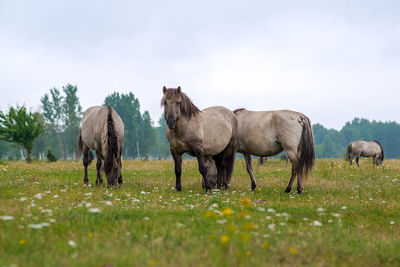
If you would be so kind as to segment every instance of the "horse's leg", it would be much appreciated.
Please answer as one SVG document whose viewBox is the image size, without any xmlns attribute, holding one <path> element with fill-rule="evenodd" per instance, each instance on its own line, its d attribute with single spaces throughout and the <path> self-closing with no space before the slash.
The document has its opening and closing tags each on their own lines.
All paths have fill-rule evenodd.
<svg viewBox="0 0 400 267">
<path fill-rule="evenodd" d="M 121 170 L 122 170 L 122 163 L 121 158 L 122 150 L 121 148 L 118 158 L 118 162 Z M 120 175 L 118 178 L 118 182 L 120 185 L 123 184 L 122 173 L 122 171 Z"/>
<path fill-rule="evenodd" d="M 197 148 L 195 151 L 195 155 L 198 161 L 199 172 L 201 173 L 203 180 L 204 186 L 206 190 L 207 191 L 212 189 L 211 186 L 206 178 L 207 173 L 207 169 L 205 165 L 204 153 L 201 148 Z"/>
<path fill-rule="evenodd" d="M 99 154 L 96 150 L 96 164 L 97 174 L 96 185 L 101 185 L 103 184 L 102 171 L 102 161 L 100 153 Z"/>
<path fill-rule="evenodd" d="M 256 183 L 253 175 L 253 171 L 251 159 L 251 154 L 245 153 L 243 153 L 243 155 L 245 159 L 247 171 L 250 177 L 251 183 L 251 189 L 254 190 L 255 190 L 256 186 Z"/>
<path fill-rule="evenodd" d="M 356 163 L 358 167 L 360 167 L 359 164 L 359 157 L 360 156 L 356 155 Z"/>
<path fill-rule="evenodd" d="M 296 177 L 297 172 L 298 168 L 299 161 L 296 152 L 286 151 L 288 157 L 292 163 L 292 174 L 288 185 L 285 191 L 286 193 L 290 193 L 293 184 Z"/>
<path fill-rule="evenodd" d="M 217 188 L 219 188 L 220 189 L 222 185 L 222 180 L 224 175 L 224 171 L 222 163 L 222 155 L 221 153 L 211 157 L 213 158 L 213 159 L 217 168 Z M 205 185 L 203 180 L 202 183 L 202 188 L 205 189 Z"/>
<path fill-rule="evenodd" d="M 87 146 L 83 146 L 83 158 L 84 172 L 84 180 L 83 178 L 84 185 L 88 185 L 89 180 L 88 179 L 88 175 L 87 168 L 89 164 L 89 148 Z"/>
<path fill-rule="evenodd" d="M 182 154 L 178 153 L 179 152 L 173 151 L 171 148 L 171 153 L 173 157 L 174 161 L 175 168 L 176 184 L 176 189 L 177 191 L 181 191 L 182 190 L 181 183 L 181 174 L 182 158 Z"/>
</svg>

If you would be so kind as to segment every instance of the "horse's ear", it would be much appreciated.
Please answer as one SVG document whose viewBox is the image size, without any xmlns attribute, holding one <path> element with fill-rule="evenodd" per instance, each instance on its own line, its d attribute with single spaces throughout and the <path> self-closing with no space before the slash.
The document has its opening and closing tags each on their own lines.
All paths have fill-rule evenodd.
<svg viewBox="0 0 400 267">
<path fill-rule="evenodd" d="M 167 89 L 164 85 L 163 87 L 163 94 L 165 94 L 167 90 Z"/>
<path fill-rule="evenodd" d="M 178 94 L 182 93 L 181 92 L 181 87 L 179 85 L 177 89 Z"/>
</svg>

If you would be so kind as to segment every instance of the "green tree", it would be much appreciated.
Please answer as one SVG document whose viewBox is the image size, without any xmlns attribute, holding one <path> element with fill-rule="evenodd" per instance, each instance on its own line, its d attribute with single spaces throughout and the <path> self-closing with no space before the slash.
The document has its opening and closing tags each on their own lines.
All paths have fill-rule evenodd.
<svg viewBox="0 0 400 267">
<path fill-rule="evenodd" d="M 153 126 L 153 123 L 151 119 L 150 115 L 148 111 L 145 111 L 142 117 L 142 121 L 139 130 L 139 148 L 140 154 L 141 156 L 146 158 L 148 157 L 153 146 L 157 145 L 156 132 Z"/>
<path fill-rule="evenodd" d="M 162 115 L 158 121 L 158 126 L 155 128 L 157 141 L 157 146 L 154 147 L 152 152 L 152 156 L 160 158 L 167 158 L 171 156 L 170 150 L 170 146 L 168 140 L 166 136 L 166 132 L 167 128 L 166 122 L 163 116 Z"/>
<path fill-rule="evenodd" d="M 104 102 L 104 106 L 110 105 L 118 113 L 122 120 L 124 124 L 124 141 L 123 156 L 129 158 L 138 158 L 140 151 L 140 128 L 143 120 L 140 111 L 140 105 L 139 101 L 132 92 L 125 94 L 120 94 L 114 91 L 114 93 L 106 97 Z"/>
<path fill-rule="evenodd" d="M 31 154 L 35 140 L 43 131 L 44 127 L 43 122 L 39 114 L 40 113 L 36 113 L 28 112 L 24 106 L 15 108 L 11 107 L 7 115 L 0 111 L 0 139 L 9 142 L 16 143 L 24 147 L 26 151 L 27 155 L 26 161 L 31 163 Z"/>
</svg>

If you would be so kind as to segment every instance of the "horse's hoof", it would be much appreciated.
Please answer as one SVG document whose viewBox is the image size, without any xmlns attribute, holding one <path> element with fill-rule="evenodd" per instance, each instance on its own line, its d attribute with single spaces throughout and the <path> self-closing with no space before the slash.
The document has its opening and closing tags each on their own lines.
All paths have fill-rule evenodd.
<svg viewBox="0 0 400 267">
<path fill-rule="evenodd" d="M 257 186 L 255 185 L 257 184 L 252 184 L 251 189 L 253 192 L 255 190 Z"/>
<path fill-rule="evenodd" d="M 288 188 L 283 192 L 288 193 L 290 193 L 291 189 L 292 188 Z"/>
<path fill-rule="evenodd" d="M 183 191 L 182 190 L 182 188 L 179 184 L 179 186 L 176 186 L 176 190 L 179 192 Z"/>
</svg>

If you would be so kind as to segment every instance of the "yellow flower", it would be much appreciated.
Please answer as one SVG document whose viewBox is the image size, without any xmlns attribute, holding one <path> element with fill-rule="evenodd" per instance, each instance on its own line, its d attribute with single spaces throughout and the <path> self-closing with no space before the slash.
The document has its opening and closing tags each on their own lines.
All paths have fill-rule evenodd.
<svg viewBox="0 0 400 267">
<path fill-rule="evenodd" d="M 229 242 L 229 236 L 225 235 L 223 235 L 222 237 L 221 235 L 220 241 L 221 239 L 221 243 L 225 244 Z"/>
<path fill-rule="evenodd" d="M 212 218 L 217 217 L 217 213 L 216 213 L 213 211 L 207 210 L 205 214 L 205 216 L 208 220 L 208 218 Z"/>
<path fill-rule="evenodd" d="M 298 254 L 298 253 L 297 249 L 293 248 L 289 248 L 289 252 L 293 253 L 294 254 Z"/>
<path fill-rule="evenodd" d="M 88 233 L 88 237 L 92 237 L 93 235 L 93 233 Z"/>
<path fill-rule="evenodd" d="M 19 244 L 22 245 L 26 244 L 26 241 L 23 239 L 19 241 Z"/>
<path fill-rule="evenodd" d="M 228 216 L 232 214 L 233 212 L 231 208 L 224 208 L 226 209 L 222 210 L 222 214 L 225 216 Z"/>
<path fill-rule="evenodd" d="M 250 231 L 256 227 L 257 225 L 254 223 L 249 223 L 244 226 L 244 230 L 249 231 Z"/>
<path fill-rule="evenodd" d="M 268 242 L 263 242 L 262 247 L 266 250 L 268 250 L 270 246 Z"/>
<path fill-rule="evenodd" d="M 247 250 L 246 253 L 247 256 L 251 256 L 251 254 L 252 254 L 250 250 Z"/>
<path fill-rule="evenodd" d="M 252 204 L 250 199 L 247 197 L 243 197 L 245 198 L 240 199 L 240 204 L 245 207 L 248 208 L 250 208 Z"/>
</svg>

